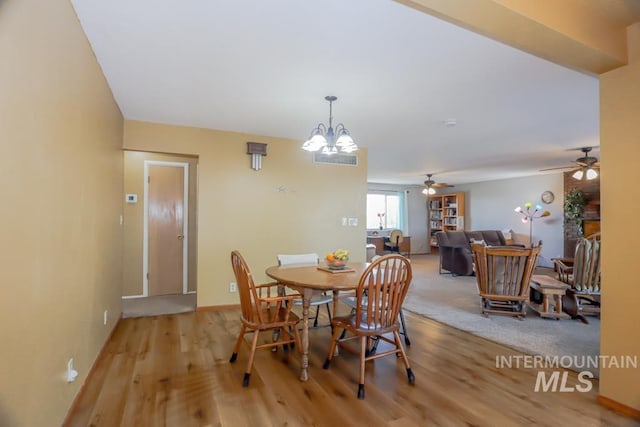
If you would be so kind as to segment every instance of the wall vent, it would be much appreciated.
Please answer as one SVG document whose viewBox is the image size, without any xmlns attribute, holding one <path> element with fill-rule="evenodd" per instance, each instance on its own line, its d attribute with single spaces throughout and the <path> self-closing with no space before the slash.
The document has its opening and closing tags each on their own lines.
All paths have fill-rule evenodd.
<svg viewBox="0 0 640 427">
<path fill-rule="evenodd" d="M 313 152 L 313 162 L 321 164 L 329 164 L 351 166 L 357 166 L 358 164 L 357 155 L 351 154 L 344 154 L 338 153 L 330 155 L 317 152 Z"/>
</svg>

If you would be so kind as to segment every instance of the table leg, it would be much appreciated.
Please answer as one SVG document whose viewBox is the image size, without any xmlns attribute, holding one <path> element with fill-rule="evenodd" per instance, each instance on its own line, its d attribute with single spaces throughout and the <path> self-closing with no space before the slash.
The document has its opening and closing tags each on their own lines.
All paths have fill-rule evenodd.
<svg viewBox="0 0 640 427">
<path fill-rule="evenodd" d="M 303 309 L 302 313 L 303 321 L 302 335 L 301 340 L 302 340 L 301 370 L 300 381 L 308 381 L 308 362 L 309 340 L 309 312 L 311 297 L 313 293 L 312 289 L 306 287 L 303 292 Z"/>
<path fill-rule="evenodd" d="M 339 290 L 333 290 L 333 316 L 336 317 L 337 315 L 338 306 L 339 298 Z M 334 352 L 334 356 L 335 356 L 339 355 L 339 346 L 337 345 L 336 344 Z"/>
<path fill-rule="evenodd" d="M 554 294 L 555 302 L 556 313 L 563 313 L 562 308 L 562 296 L 557 294 L 555 296 Z"/>
<path fill-rule="evenodd" d="M 545 292 L 543 295 L 543 312 L 548 313 L 549 311 L 549 301 L 548 296 Z"/>
</svg>

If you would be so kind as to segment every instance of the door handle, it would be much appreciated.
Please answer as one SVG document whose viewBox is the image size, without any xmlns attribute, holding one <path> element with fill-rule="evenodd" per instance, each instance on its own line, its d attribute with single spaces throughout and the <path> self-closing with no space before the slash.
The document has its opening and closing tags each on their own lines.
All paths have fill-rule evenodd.
<svg viewBox="0 0 640 427">
<path fill-rule="evenodd" d="M 179 240 L 183 240 L 184 239 L 184 235 L 180 234 L 177 236 L 178 241 Z"/>
</svg>

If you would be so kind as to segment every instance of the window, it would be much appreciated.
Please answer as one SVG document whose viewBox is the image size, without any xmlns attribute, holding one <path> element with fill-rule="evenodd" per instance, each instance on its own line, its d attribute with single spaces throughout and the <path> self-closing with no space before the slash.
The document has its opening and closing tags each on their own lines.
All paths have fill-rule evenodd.
<svg viewBox="0 0 640 427">
<path fill-rule="evenodd" d="M 404 192 L 376 192 L 367 194 L 367 229 L 379 229 L 381 226 L 385 229 L 403 229 L 404 209 Z"/>
</svg>

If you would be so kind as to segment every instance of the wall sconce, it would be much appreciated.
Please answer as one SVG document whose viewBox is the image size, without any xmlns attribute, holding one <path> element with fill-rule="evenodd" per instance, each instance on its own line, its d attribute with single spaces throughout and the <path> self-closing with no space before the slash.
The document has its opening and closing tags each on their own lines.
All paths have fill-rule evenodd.
<svg viewBox="0 0 640 427">
<path fill-rule="evenodd" d="M 267 144 L 263 143 L 253 142 L 247 142 L 247 154 L 251 155 L 251 168 L 257 171 L 261 169 L 262 165 L 262 157 L 267 155 Z"/>
</svg>

